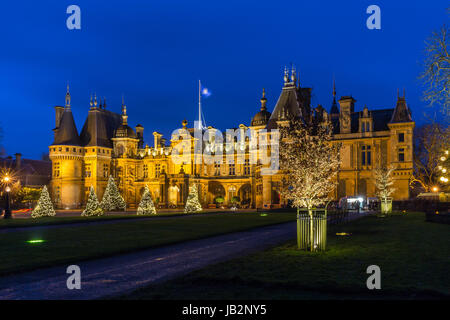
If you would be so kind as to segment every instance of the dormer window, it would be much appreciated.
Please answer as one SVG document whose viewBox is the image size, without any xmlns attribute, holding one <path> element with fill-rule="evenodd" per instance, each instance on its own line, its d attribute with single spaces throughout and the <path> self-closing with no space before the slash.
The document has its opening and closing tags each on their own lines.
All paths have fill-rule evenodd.
<svg viewBox="0 0 450 320">
<path fill-rule="evenodd" d="M 405 140 L 404 133 L 399 133 L 398 136 L 398 142 L 404 142 Z"/>
<path fill-rule="evenodd" d="M 370 121 L 362 121 L 361 124 L 361 132 L 370 132 L 371 130 L 371 125 Z"/>
</svg>

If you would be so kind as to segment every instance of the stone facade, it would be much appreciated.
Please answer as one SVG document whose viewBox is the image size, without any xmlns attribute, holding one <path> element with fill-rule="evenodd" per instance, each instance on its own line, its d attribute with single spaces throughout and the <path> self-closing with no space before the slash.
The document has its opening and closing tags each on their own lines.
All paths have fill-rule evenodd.
<svg viewBox="0 0 450 320">
<path fill-rule="evenodd" d="M 78 134 L 70 106 L 71 100 L 69 90 L 67 90 L 65 107 L 57 106 L 54 133 L 55 137 L 49 153 L 52 164 L 52 178 L 51 185 L 52 195 L 59 207 L 66 208 L 80 207 L 86 202 L 90 186 L 94 187 L 100 200 L 103 195 L 110 173 L 114 177 L 119 189 L 130 208 L 136 207 L 146 184 L 149 188 L 153 199 L 159 207 L 182 207 L 186 201 L 190 184 L 195 183 L 199 185 L 199 199 L 204 207 L 214 207 L 219 197 L 224 199 L 223 205 L 228 206 L 237 196 L 242 206 L 252 208 L 272 208 L 282 206 L 283 200 L 279 194 L 281 174 L 261 175 L 263 166 L 259 163 L 253 164 L 249 160 L 253 150 L 248 139 L 242 144 L 223 145 L 219 148 L 242 148 L 245 160 L 240 163 L 236 160 L 224 159 L 211 164 L 188 162 L 176 164 L 172 159 L 172 152 L 178 141 L 173 139 L 168 144 L 159 132 L 153 132 L 153 146 L 144 145 L 142 125 L 138 125 L 133 129 L 128 126 L 127 106 L 122 102 L 122 115 L 106 110 L 106 100 L 98 104 L 96 98 L 91 100 L 89 113 L 80 135 Z M 394 165 L 396 169 L 394 175 L 396 181 L 394 199 L 409 199 L 408 183 L 412 173 L 413 122 L 404 97 L 398 97 L 395 108 L 371 110 L 365 107 L 360 111 L 355 111 L 355 98 L 343 97 L 336 103 L 336 91 L 333 89 L 333 103 L 328 113 L 320 105 L 313 109 L 310 102 L 311 88 L 301 88 L 293 69 L 290 73 L 285 69 L 284 86 L 272 113 L 267 110 L 265 92 L 261 100 L 261 109 L 253 118 L 249 126 L 242 124 L 235 130 L 262 129 L 272 130 L 291 117 L 301 117 L 308 122 L 328 120 L 332 122 L 334 129 L 334 142 L 342 143 L 342 165 L 338 178 L 338 185 L 333 195 L 336 200 L 345 195 L 375 197 L 374 168 L 378 165 Z M 194 129 L 188 127 L 187 121 L 183 121 L 182 128 L 186 130 L 191 146 L 192 159 L 196 158 Z"/>
</svg>

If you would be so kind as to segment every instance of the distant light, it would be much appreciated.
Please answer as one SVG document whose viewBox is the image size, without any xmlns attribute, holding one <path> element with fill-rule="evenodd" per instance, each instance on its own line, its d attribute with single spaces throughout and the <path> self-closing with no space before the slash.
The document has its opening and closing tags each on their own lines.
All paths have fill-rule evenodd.
<svg viewBox="0 0 450 320">
<path fill-rule="evenodd" d="M 433 193 L 434 192 L 437 192 L 439 190 L 438 187 L 437 188 L 436 186 L 432 188 Z"/>
<path fill-rule="evenodd" d="M 262 214 L 259 215 L 261 216 L 267 216 L 267 214 L 266 213 L 262 213 Z"/>
<path fill-rule="evenodd" d="M 340 233 L 336 233 L 336 235 L 341 236 L 348 236 L 351 234 L 349 233 L 342 232 Z"/>
<path fill-rule="evenodd" d="M 5 189 L 6 192 L 10 192 L 11 190 L 11 189 L 8 185 Z"/>
<path fill-rule="evenodd" d="M 46 241 L 41 239 L 36 239 L 34 240 L 28 240 L 27 243 L 31 244 L 38 243 L 42 243 Z"/>
</svg>

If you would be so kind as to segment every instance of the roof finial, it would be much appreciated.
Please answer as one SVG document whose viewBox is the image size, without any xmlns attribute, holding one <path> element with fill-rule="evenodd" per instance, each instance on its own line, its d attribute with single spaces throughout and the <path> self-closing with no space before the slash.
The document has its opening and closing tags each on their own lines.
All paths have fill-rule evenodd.
<svg viewBox="0 0 450 320">
<path fill-rule="evenodd" d="M 69 90 L 69 85 L 67 82 L 67 90 L 65 100 L 65 107 L 69 109 L 70 109 L 71 98 Z"/>
<path fill-rule="evenodd" d="M 123 125 L 127 125 L 127 120 L 128 116 L 127 115 L 127 111 L 126 106 L 124 102 L 124 96 L 122 93 L 122 113 Z"/>
<path fill-rule="evenodd" d="M 285 65 L 284 72 L 284 81 L 286 84 L 289 80 L 288 71 L 286 66 Z"/>
<path fill-rule="evenodd" d="M 93 103 L 93 98 L 91 93 L 90 98 L 90 106 L 92 109 Z"/>
<path fill-rule="evenodd" d="M 292 63 L 291 70 L 291 82 L 295 84 L 294 85 L 296 84 L 296 72 L 295 67 Z"/>
<path fill-rule="evenodd" d="M 261 111 L 265 111 L 266 109 L 266 105 L 267 99 L 265 97 L 265 88 L 263 88 L 262 97 L 260 101 L 261 101 Z"/>
<path fill-rule="evenodd" d="M 335 79 L 333 75 L 333 95 L 334 99 L 336 96 L 336 92 Z"/>
<path fill-rule="evenodd" d="M 103 103 L 103 109 L 106 109 L 106 99 L 104 96 Z"/>
<path fill-rule="evenodd" d="M 98 104 L 97 99 L 96 92 L 94 95 L 94 107 L 97 107 Z"/>
</svg>

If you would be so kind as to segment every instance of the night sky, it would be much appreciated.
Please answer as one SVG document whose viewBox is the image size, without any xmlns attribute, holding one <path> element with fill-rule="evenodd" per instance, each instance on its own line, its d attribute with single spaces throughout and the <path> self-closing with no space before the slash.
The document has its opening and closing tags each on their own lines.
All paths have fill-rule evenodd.
<svg viewBox="0 0 450 320">
<path fill-rule="evenodd" d="M 70 83 L 73 111 L 79 132 L 88 113 L 90 95 L 96 93 L 98 97 L 106 97 L 107 108 L 119 113 L 122 93 L 128 106 L 129 124 L 134 127 L 138 123 L 143 124 L 145 142 L 153 146 L 152 131 L 159 131 L 168 138 L 173 129 L 180 127 L 182 119 L 187 119 L 191 125 L 197 114 L 197 85 L 199 78 L 213 93 L 204 103 L 204 113 L 208 124 L 220 129 L 236 127 L 241 123 L 249 125 L 252 116 L 259 111 L 262 87 L 266 88 L 268 110 L 272 111 L 283 84 L 283 67 L 294 63 L 300 73 L 300 85 L 313 87 L 313 107 L 320 103 L 329 110 L 332 100 L 332 78 L 336 78 L 337 96 L 353 95 L 357 101 L 355 110 L 361 110 L 365 105 L 373 109 L 394 107 L 398 88 L 406 88 L 406 97 L 415 119 L 419 124 L 424 121 L 423 112 L 434 113 L 434 109 L 427 109 L 421 99 L 421 84 L 419 79 L 425 39 L 449 19 L 445 9 L 449 1 L 299 1 L 181 1 L 166 0 L 162 1 L 10 1 L 2 3 L 0 23 L 2 46 L 0 52 L 0 125 L 3 131 L 3 145 L 8 156 L 20 151 L 27 158 L 40 158 L 52 142 L 54 123 L 54 105 L 64 105 L 66 83 Z M 81 30 L 67 30 L 66 25 L 66 7 L 74 3 L 81 7 Z M 366 9 L 371 3 L 381 7 L 381 30 L 366 29 Z"/>
</svg>

